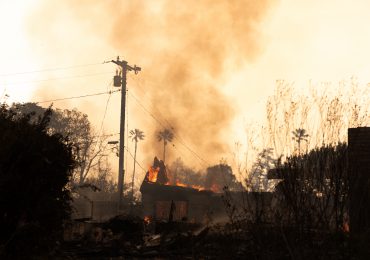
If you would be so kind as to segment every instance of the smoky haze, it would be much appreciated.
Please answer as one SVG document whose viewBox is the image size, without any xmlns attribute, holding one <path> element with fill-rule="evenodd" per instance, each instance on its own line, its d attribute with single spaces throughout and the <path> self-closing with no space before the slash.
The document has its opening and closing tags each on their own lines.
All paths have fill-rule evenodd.
<svg viewBox="0 0 370 260">
<path fill-rule="evenodd" d="M 261 53 L 263 42 L 258 25 L 273 1 L 268 0 L 262 1 L 247 0 L 201 1 L 182 1 L 172 0 L 164 1 L 88 1 L 67 1 L 57 6 L 44 2 L 35 13 L 34 22 L 42 23 L 42 15 L 56 9 L 59 13 L 64 12 L 81 24 L 88 33 L 104 36 L 104 44 L 100 43 L 99 46 L 108 46 L 119 52 L 132 65 L 136 64 L 143 68 L 139 75 L 129 77 L 129 96 L 131 91 L 151 112 L 160 122 L 143 120 L 144 115 L 137 112 L 140 108 L 131 108 L 130 128 L 139 128 L 145 132 L 146 138 L 141 151 L 145 150 L 148 158 L 162 155 L 162 148 L 154 134 L 165 127 L 173 130 L 178 139 L 173 140 L 176 146 L 180 147 L 179 140 L 190 147 L 209 162 L 214 163 L 227 153 L 229 143 L 234 141 L 232 136 L 227 136 L 232 121 L 238 110 L 233 103 L 232 96 L 225 95 L 222 89 L 234 69 L 246 62 L 251 62 Z M 63 15 L 56 18 L 49 15 L 50 19 L 44 27 L 53 26 L 53 20 L 62 19 Z M 166 155 L 166 159 L 173 159 L 179 155 L 169 151 Z M 151 102 L 144 101 L 143 96 L 150 97 Z M 42 87 L 37 92 L 39 96 L 43 93 Z M 137 85 L 142 89 L 135 89 Z M 45 41 L 49 37 L 44 36 Z"/>
</svg>

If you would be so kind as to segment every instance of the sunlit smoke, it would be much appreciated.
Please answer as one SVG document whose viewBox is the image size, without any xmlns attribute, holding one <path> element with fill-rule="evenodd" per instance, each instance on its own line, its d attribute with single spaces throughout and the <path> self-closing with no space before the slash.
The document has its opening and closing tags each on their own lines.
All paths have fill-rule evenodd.
<svg viewBox="0 0 370 260">
<path fill-rule="evenodd" d="M 130 123 L 139 125 L 148 137 L 142 149 L 151 158 L 162 153 L 162 148 L 154 134 L 165 127 L 171 129 L 175 135 L 174 145 L 181 147 L 184 143 L 207 162 L 216 163 L 228 150 L 230 125 L 237 110 L 231 98 L 222 93 L 222 88 L 228 79 L 231 70 L 241 64 L 252 61 L 261 53 L 263 45 L 258 28 L 258 24 L 273 2 L 269 0 L 259 1 L 248 0 L 226 1 L 184 1 L 68 1 L 54 5 L 43 3 L 34 14 L 38 17 L 32 17 L 34 25 L 40 26 L 31 30 L 42 32 L 44 44 L 50 47 L 56 39 L 61 40 L 62 36 L 75 36 L 76 33 L 69 32 L 62 26 L 64 22 L 79 24 L 77 32 L 92 33 L 101 37 L 96 37 L 99 46 L 106 46 L 117 51 L 130 63 L 140 65 L 143 69 L 134 81 L 129 77 L 130 91 L 149 109 L 157 120 L 149 124 L 144 122 L 142 113 L 136 118 L 138 108 L 129 108 L 133 113 Z M 58 42 L 56 47 L 60 46 L 61 52 L 70 56 L 81 57 L 78 53 L 67 53 L 72 49 L 62 46 Z M 167 160 L 171 160 L 182 155 L 169 151 Z M 150 96 L 151 103 L 144 102 L 143 95 Z M 74 40 L 85 42 L 84 35 Z M 57 14 L 50 15 L 52 9 L 57 10 Z M 90 51 L 95 45 L 90 45 L 85 48 Z M 43 20 L 43 14 L 47 14 L 48 21 Z M 37 93 L 44 93 L 41 88 Z M 70 42 L 69 37 L 64 44 Z M 105 51 L 95 49 L 94 52 Z M 137 83 L 142 89 L 136 88 Z M 194 162 L 200 158 L 193 158 Z M 67 85 L 64 90 L 70 89 Z M 131 106 L 137 105 L 132 102 Z"/>
</svg>

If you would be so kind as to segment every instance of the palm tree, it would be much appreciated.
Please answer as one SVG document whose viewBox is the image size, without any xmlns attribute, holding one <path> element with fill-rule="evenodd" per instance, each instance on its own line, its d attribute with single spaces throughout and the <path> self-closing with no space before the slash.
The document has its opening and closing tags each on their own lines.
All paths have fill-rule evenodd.
<svg viewBox="0 0 370 260">
<path fill-rule="evenodd" d="M 137 144 L 139 140 L 143 140 L 145 136 L 144 137 L 144 132 L 138 129 L 133 129 L 135 130 L 130 130 L 129 134 L 131 135 L 129 136 L 132 141 L 135 141 L 134 159 L 133 173 L 132 176 L 132 187 L 131 201 L 133 201 L 134 191 L 134 180 L 135 172 L 136 160 L 137 148 Z"/>
<path fill-rule="evenodd" d="M 307 143 L 309 135 L 307 134 L 305 129 L 297 128 L 299 129 L 297 129 L 293 131 L 292 132 L 293 135 L 292 140 L 295 140 L 297 142 L 298 146 L 298 152 L 300 155 L 300 147 L 301 141 L 306 141 Z"/>
<path fill-rule="evenodd" d="M 174 134 L 169 129 L 165 129 L 162 131 L 158 132 L 157 137 L 157 139 L 160 143 L 162 140 L 164 145 L 163 152 L 163 162 L 165 162 L 165 149 L 168 142 L 172 142 L 173 138 L 174 138 Z"/>
</svg>

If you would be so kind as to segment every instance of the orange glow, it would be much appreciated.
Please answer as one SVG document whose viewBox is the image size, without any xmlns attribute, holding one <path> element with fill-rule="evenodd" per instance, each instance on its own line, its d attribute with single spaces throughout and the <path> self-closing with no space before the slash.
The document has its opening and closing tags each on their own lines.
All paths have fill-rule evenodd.
<svg viewBox="0 0 370 260">
<path fill-rule="evenodd" d="M 169 180 L 168 182 L 163 185 L 169 186 L 173 186 L 184 187 L 195 189 L 201 191 L 199 190 L 204 190 L 206 189 L 202 186 L 200 185 L 191 185 L 180 182 L 182 181 L 177 180 L 175 181 L 175 185 L 170 184 L 173 183 Z"/>
<path fill-rule="evenodd" d="M 149 216 L 144 216 L 144 220 L 143 218 L 144 222 L 144 224 L 148 225 L 148 223 L 149 225 L 151 221 L 151 217 Z"/>
<path fill-rule="evenodd" d="M 221 193 L 221 191 L 220 187 L 216 184 L 212 184 L 211 188 L 209 189 L 212 191 L 216 193 Z"/>
<path fill-rule="evenodd" d="M 148 181 L 151 182 L 155 183 L 157 181 L 158 173 L 160 169 L 159 167 L 155 168 L 151 167 L 149 167 L 148 176 Z"/>
<path fill-rule="evenodd" d="M 180 182 L 182 181 L 176 180 L 176 185 L 173 186 L 185 187 L 195 189 L 201 191 L 201 190 L 205 190 L 205 188 L 203 186 L 199 185 L 191 185 Z M 164 185 L 169 185 L 169 186 L 171 185 L 170 182 L 168 182 Z"/>
<path fill-rule="evenodd" d="M 176 180 L 174 185 L 172 180 L 171 182 L 171 176 L 168 171 L 168 178 L 169 180 L 163 185 L 169 186 L 173 186 L 190 188 L 198 190 L 198 191 L 207 190 L 214 191 L 212 192 L 218 193 L 222 192 L 221 188 L 216 184 L 213 184 L 210 189 L 206 189 L 204 186 L 198 185 L 191 185 L 183 183 L 179 180 Z M 150 182 L 155 183 L 157 182 L 158 174 L 160 170 L 160 167 L 155 168 L 151 166 L 150 165 L 148 172 L 148 177 L 147 181 Z M 145 218 L 144 216 L 144 222 L 145 220 L 146 216 Z"/>
<path fill-rule="evenodd" d="M 205 190 L 205 188 L 199 185 L 191 185 L 190 187 L 194 189 L 201 190 L 199 191 L 204 190 Z"/>
<path fill-rule="evenodd" d="M 180 182 L 181 181 L 176 180 L 176 186 L 184 187 L 188 187 L 189 186 L 185 184 Z"/>
</svg>

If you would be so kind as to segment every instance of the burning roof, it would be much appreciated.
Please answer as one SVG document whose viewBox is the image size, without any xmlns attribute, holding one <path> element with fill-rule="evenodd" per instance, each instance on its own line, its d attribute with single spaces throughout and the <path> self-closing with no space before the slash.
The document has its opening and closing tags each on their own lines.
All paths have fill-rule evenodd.
<svg viewBox="0 0 370 260">
<path fill-rule="evenodd" d="M 173 175 L 166 168 L 163 162 L 155 157 L 153 164 L 149 169 L 140 188 L 142 194 L 143 212 L 145 216 L 151 219 L 169 221 L 172 219 L 176 221 L 181 221 L 187 218 L 189 221 L 202 222 L 207 221 L 213 216 L 226 216 L 223 200 L 221 195 L 222 191 L 223 180 L 228 179 L 224 176 L 232 175 L 231 168 L 226 165 L 218 165 L 207 168 L 207 174 L 203 184 L 201 180 L 197 185 L 192 185 L 188 183 L 182 183 L 176 178 L 180 175 L 178 173 Z"/>
<path fill-rule="evenodd" d="M 199 191 L 203 191 L 207 190 L 219 193 L 223 189 L 215 183 L 207 186 L 207 188 L 202 184 L 200 183 L 196 185 L 192 185 L 183 183 L 169 173 L 166 168 L 163 161 L 155 157 L 152 166 L 150 166 L 148 171 L 145 177 L 140 190 L 143 192 L 143 189 L 148 189 L 146 188 L 152 189 L 149 187 L 156 187 L 156 189 L 165 190 L 192 191 L 190 190 Z M 166 186 L 164 187 L 157 187 L 159 186 Z"/>
</svg>

